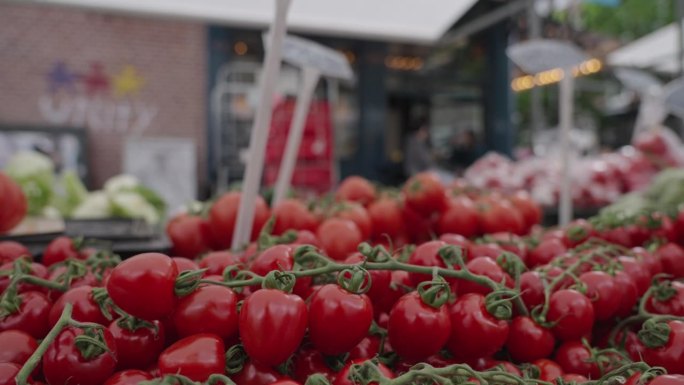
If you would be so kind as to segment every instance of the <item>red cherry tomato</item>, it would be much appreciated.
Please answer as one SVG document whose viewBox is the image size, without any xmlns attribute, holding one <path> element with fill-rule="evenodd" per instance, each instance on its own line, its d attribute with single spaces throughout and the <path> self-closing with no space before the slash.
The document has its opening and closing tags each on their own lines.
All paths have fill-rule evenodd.
<svg viewBox="0 0 684 385">
<path fill-rule="evenodd" d="M 377 239 L 381 239 L 386 236 L 391 239 L 395 239 L 404 233 L 404 228 L 402 212 L 400 204 L 396 199 L 388 198 L 381 198 L 367 206 L 367 210 L 372 223 L 372 238 Z"/>
<path fill-rule="evenodd" d="M 549 310 L 547 316 L 548 321 L 554 323 L 552 330 L 555 336 L 562 341 L 574 340 L 578 340 L 590 334 L 594 323 L 594 309 L 590 300 L 582 294 L 572 289 L 564 289 L 556 292 L 551 295 L 549 303 Z"/>
<path fill-rule="evenodd" d="M 43 357 L 43 371 L 45 378 L 50 385 L 58 385 L 76 384 L 85 385 L 96 385 L 103 384 L 112 374 L 116 366 L 117 356 L 116 344 L 109 330 L 103 328 L 102 333 L 109 352 L 104 352 L 94 357 L 84 357 L 75 342 L 75 338 L 85 332 L 81 329 L 69 327 L 62 331 L 48 348 Z"/>
<path fill-rule="evenodd" d="M 670 331 L 667 342 L 663 346 L 656 348 L 647 348 L 642 352 L 644 361 L 652 366 L 660 366 L 666 369 L 668 373 L 676 374 L 680 374 L 684 373 L 684 321 L 667 321 Z"/>
<path fill-rule="evenodd" d="M 132 369 L 118 372 L 112 375 L 103 385 L 137 385 L 143 381 L 152 380 L 154 377 L 150 374 L 146 372 L 141 370 Z"/>
<path fill-rule="evenodd" d="M 479 227 L 483 233 L 487 233 L 510 232 L 517 235 L 523 235 L 526 231 L 524 218 L 520 212 L 510 203 L 504 200 L 489 200 L 486 202 L 479 202 Z"/>
<path fill-rule="evenodd" d="M 294 264 L 294 255 L 296 248 L 290 245 L 276 245 L 270 247 L 257 256 L 252 262 L 250 266 L 250 270 L 255 273 L 264 276 L 273 270 L 288 271 L 292 271 Z M 303 293 L 307 292 L 311 284 L 311 278 L 305 277 L 298 279 L 293 290 L 295 294 L 301 295 Z"/>
<path fill-rule="evenodd" d="M 562 368 L 556 363 L 548 359 L 540 359 L 531 363 L 538 367 L 540 372 L 539 379 L 543 381 L 552 382 L 564 375 Z"/>
<path fill-rule="evenodd" d="M 601 377 L 601 372 L 596 362 L 591 362 L 592 355 L 590 350 L 580 342 L 576 341 L 567 341 L 560 346 L 556 352 L 555 356 L 555 360 L 562 368 L 566 372 L 579 374 L 591 379 L 597 379 Z"/>
<path fill-rule="evenodd" d="M 598 320 L 606 320 L 612 317 L 616 312 L 620 306 L 621 299 L 619 289 L 614 282 L 613 277 L 606 273 L 601 271 L 590 271 L 580 275 L 579 279 L 586 285 L 586 296 L 591 300 L 593 305 L 595 318 Z"/>
<path fill-rule="evenodd" d="M 109 324 L 108 328 L 114 339 L 117 347 L 118 357 L 117 368 L 122 369 L 129 369 L 133 368 L 138 369 L 146 368 L 155 362 L 157 357 L 164 348 L 165 338 L 165 332 L 163 324 L 158 321 L 153 321 L 156 331 L 152 328 L 146 327 L 140 327 L 134 330 L 130 330 L 124 325 L 122 320 L 115 320 Z"/>
<path fill-rule="evenodd" d="M 175 291 L 175 281 L 178 275 L 178 270 L 176 265 L 170 257 L 159 253 L 143 253 L 125 260 L 113 269 L 106 286 L 108 293 L 116 305 L 126 312 L 136 317 L 146 320 L 154 320 L 161 319 L 171 314 L 174 308 L 176 300 Z"/>
<path fill-rule="evenodd" d="M 678 281 L 674 281 L 667 284 L 670 288 L 671 292 L 669 296 L 665 298 L 657 298 L 653 296 L 647 300 L 646 306 L 646 310 L 653 313 L 667 315 L 684 316 L 684 283 Z"/>
<path fill-rule="evenodd" d="M 183 337 L 201 333 L 211 333 L 220 337 L 225 341 L 237 335 L 238 329 L 238 315 L 237 306 L 238 298 L 234 291 L 226 287 L 214 285 L 208 285 L 200 287 L 190 294 L 180 299 L 173 315 L 174 326 L 178 336 Z"/>
<path fill-rule="evenodd" d="M 350 220 L 338 218 L 328 218 L 317 228 L 317 236 L 323 249 L 331 259 L 338 260 L 344 260 L 350 254 L 356 251 L 358 246 L 363 240 L 363 235 L 356 224 Z"/>
<path fill-rule="evenodd" d="M 274 370 L 266 366 L 251 362 L 247 362 L 243 366 L 242 370 L 238 373 L 230 377 L 236 384 L 245 385 L 269 385 L 283 378 L 282 376 Z"/>
<path fill-rule="evenodd" d="M 622 271 L 617 271 L 613 279 L 620 295 L 620 304 L 615 314 L 618 317 L 624 318 L 630 315 L 638 300 L 638 289 L 631 276 Z"/>
<path fill-rule="evenodd" d="M 520 283 L 521 297 L 527 309 L 532 309 L 537 306 L 543 304 L 544 300 L 544 286 L 540 273 L 533 271 L 530 271 L 520 274 Z"/>
<path fill-rule="evenodd" d="M 330 382 L 335 377 L 335 373 L 326 364 L 323 356 L 319 351 L 312 349 L 302 349 L 294 356 L 292 376 L 296 381 L 305 382 L 311 374 L 323 374 Z"/>
<path fill-rule="evenodd" d="M 308 318 L 306 306 L 303 300 L 299 296 L 288 294 L 276 289 L 261 289 L 252 294 L 244 300 L 239 316 L 239 334 L 246 352 L 254 360 L 265 365 L 274 366 L 283 362 L 292 355 L 300 344 L 305 334 Z"/>
<path fill-rule="evenodd" d="M 51 306 L 50 302 L 44 294 L 38 292 L 30 291 L 18 295 L 21 300 L 19 311 L 0 319 L 0 331 L 15 329 L 23 331 L 37 339 L 41 339 L 45 337 L 49 331 L 48 317 Z"/>
<path fill-rule="evenodd" d="M 435 240 L 418 245 L 409 257 L 407 263 L 418 266 L 437 267 L 445 268 L 446 266 L 443 258 L 439 254 L 440 249 L 449 245 L 445 241 Z M 413 285 L 415 286 L 424 281 L 429 281 L 433 278 L 430 274 L 416 273 L 411 272 L 409 276 Z"/>
<path fill-rule="evenodd" d="M 336 200 L 341 201 L 352 201 L 367 205 L 375 200 L 375 188 L 371 183 L 371 182 L 364 178 L 359 176 L 349 176 L 342 181 L 338 187 L 335 196 Z"/>
<path fill-rule="evenodd" d="M 538 204 L 533 200 L 529 193 L 523 190 L 521 190 L 509 197 L 509 200 L 513 205 L 522 215 L 525 224 L 525 228 L 529 229 L 533 226 L 540 223 L 542 218 L 542 211 Z"/>
<path fill-rule="evenodd" d="M 541 326 L 529 317 L 520 316 L 513 319 L 510 325 L 510 329 L 506 345 L 509 353 L 512 359 L 519 362 L 529 362 L 550 356 L 554 349 L 555 344 L 555 340 L 551 331 Z"/>
<path fill-rule="evenodd" d="M 193 258 L 205 252 L 209 251 L 211 242 L 212 242 L 209 223 L 201 217 L 187 214 L 181 214 L 169 221 L 166 227 L 166 232 L 173 246 L 173 250 L 174 254 L 189 258 Z"/>
<path fill-rule="evenodd" d="M 32 255 L 26 247 L 20 243 L 13 241 L 0 241 L 0 264 L 11 262 L 21 257 L 27 257 L 31 260 Z"/>
<path fill-rule="evenodd" d="M 662 265 L 664 271 L 676 278 L 680 278 L 684 277 L 684 249 L 678 245 L 673 243 L 668 243 L 658 248 L 655 254 L 659 259 Z"/>
<path fill-rule="evenodd" d="M 565 374 L 561 377 L 566 383 L 573 382 L 577 384 L 580 384 L 588 382 L 589 380 L 588 378 L 584 376 L 579 374 L 575 374 L 571 373 L 572 374 Z"/>
<path fill-rule="evenodd" d="M 275 206 L 273 210 L 273 214 L 275 217 L 275 222 L 273 230 L 273 235 L 280 235 L 289 230 L 304 230 L 315 231 L 318 223 L 316 218 L 301 201 L 294 199 L 284 199 Z"/>
<path fill-rule="evenodd" d="M 595 235 L 595 231 L 590 223 L 583 219 L 579 219 L 574 221 L 567 226 L 563 235 L 563 240 L 567 247 L 574 247 L 582 243 L 588 239 Z"/>
<path fill-rule="evenodd" d="M 350 351 L 348 359 L 352 360 L 357 359 L 365 359 L 363 360 L 374 358 L 378 354 L 380 347 L 380 338 L 375 336 L 369 336 L 365 338 Z"/>
<path fill-rule="evenodd" d="M 222 275 L 226 267 L 240 264 L 239 259 L 231 251 L 216 251 L 205 254 L 198 262 L 199 268 L 206 269 L 205 275 Z"/>
<path fill-rule="evenodd" d="M 367 360 L 352 360 L 338 373 L 333 382 L 332 385 L 360 385 L 359 383 L 355 382 L 348 378 L 350 373 L 351 366 L 357 364 L 361 364 Z M 393 379 L 395 377 L 392 371 L 387 367 L 381 363 L 379 363 L 378 366 L 380 373 L 385 377 L 389 379 Z M 367 385 L 378 385 L 378 382 L 371 382 Z"/>
<path fill-rule="evenodd" d="M 406 205 L 424 216 L 429 216 L 434 213 L 442 211 L 447 206 L 446 191 L 437 174 L 430 172 L 422 172 L 411 177 L 404 185 L 402 189 L 405 199 Z"/>
<path fill-rule="evenodd" d="M 177 268 L 179 273 L 186 271 L 192 271 L 200 269 L 199 265 L 192 260 L 184 257 L 172 257 L 173 261 L 175 264 Z"/>
<path fill-rule="evenodd" d="M 283 379 L 272 383 L 271 385 L 301 385 L 301 384 L 292 380 L 287 379 Z"/>
<path fill-rule="evenodd" d="M 446 305 L 436 309 L 424 303 L 416 291 L 405 295 L 399 299 L 390 312 L 388 328 L 388 337 L 394 351 L 402 357 L 409 360 L 419 360 L 437 353 L 445 344 L 450 336 L 451 322 Z"/>
<path fill-rule="evenodd" d="M 51 328 L 56 324 L 62 313 L 66 304 L 69 303 L 73 304 L 72 318 L 77 321 L 84 322 L 91 322 L 106 325 L 109 323 L 102 313 L 99 306 L 92 297 L 92 286 L 83 286 L 71 289 L 64 293 L 54 304 L 50 310 L 48 318 L 49 324 Z"/>
<path fill-rule="evenodd" d="M 61 236 L 52 240 L 47 246 L 43 252 L 41 262 L 48 267 L 56 263 L 62 262 L 68 259 L 82 259 L 78 249 L 75 247 L 74 242 L 71 238 L 65 236 Z"/>
<path fill-rule="evenodd" d="M 22 366 L 12 363 L 0 363 L 0 385 L 17 385 L 15 378 L 19 372 Z M 29 378 L 28 384 L 34 384 L 34 382 Z"/>
<path fill-rule="evenodd" d="M 514 284 L 513 279 L 499 266 L 495 260 L 487 257 L 477 257 L 466 264 L 467 268 L 472 274 L 487 277 L 495 282 L 499 283 L 503 282 L 507 286 L 512 288 Z M 490 293 L 492 289 L 477 283 L 463 279 L 458 279 L 457 287 L 457 291 L 459 295 L 470 293 L 475 293 L 486 294 Z"/>
<path fill-rule="evenodd" d="M 661 273 L 663 273 L 663 266 L 660 259 L 654 254 L 642 248 L 638 247 L 632 249 L 632 252 L 637 258 L 650 272 L 651 277 Z"/>
<path fill-rule="evenodd" d="M 209 223 L 214 244 L 219 248 L 229 248 L 233 234 L 241 197 L 241 193 L 234 191 L 225 194 L 218 198 L 212 206 L 209 213 Z M 264 225 L 270 216 L 268 206 L 265 201 L 261 196 L 257 196 L 255 203 L 254 220 L 250 239 L 255 240 Z"/>
<path fill-rule="evenodd" d="M 0 332 L 0 359 L 0 363 L 14 363 L 22 366 L 26 361 L 37 348 L 38 344 L 34 338 L 25 332 L 18 330 L 8 330 Z"/>
<path fill-rule="evenodd" d="M 17 226 L 23 219 L 26 215 L 28 207 L 27 199 L 21 187 L 8 176 L 0 171 L 0 205 L 4 208 L 0 214 L 0 234 L 7 232 Z"/>
<path fill-rule="evenodd" d="M 48 279 L 48 269 L 43 265 L 38 263 L 32 262 L 27 272 L 27 273 L 39 278 Z M 29 284 L 25 282 L 20 282 L 17 288 L 19 293 L 30 291 L 35 291 L 44 292 L 45 288 L 40 286 Z M 4 276 L 0 276 L 0 292 L 2 292 L 6 289 L 10 282 L 10 278 L 9 274 Z M 4 271 L 11 272 L 14 268 L 14 262 L 8 262 L 0 266 L 0 271 Z"/>
<path fill-rule="evenodd" d="M 650 271 L 644 268 L 644 265 L 639 262 L 634 257 L 620 256 L 618 259 L 622 267 L 624 273 L 628 274 L 632 278 L 637 289 L 637 295 L 640 297 L 647 291 L 651 283 L 651 278 Z"/>
<path fill-rule="evenodd" d="M 495 353 L 503 347 L 508 337 L 509 331 L 508 321 L 497 319 L 488 312 L 485 307 L 485 298 L 482 294 L 470 293 L 458 298 L 454 304 L 449 307 L 449 312 L 451 320 L 451 335 L 447 343 L 447 347 L 454 356 L 464 359 L 487 357 Z"/>
<path fill-rule="evenodd" d="M 668 375 L 661 375 L 656 377 L 647 384 L 649 385 L 680 385 L 684 384 L 684 375 L 678 374 L 670 374 Z"/>
<path fill-rule="evenodd" d="M 366 209 L 360 204 L 349 202 L 344 202 L 335 212 L 336 217 L 349 220 L 355 223 L 360 231 L 363 239 L 370 239 L 372 232 L 372 221 Z"/>
<path fill-rule="evenodd" d="M 373 309 L 370 299 L 365 295 L 353 294 L 335 284 L 329 284 L 323 286 L 312 295 L 309 304 L 309 337 L 314 346 L 324 354 L 333 356 L 348 352 L 358 344 L 367 334 L 373 320 Z M 344 328 L 344 333 L 338 332 Z"/>
<path fill-rule="evenodd" d="M 530 251 L 526 263 L 529 268 L 533 268 L 537 266 L 548 264 L 554 259 L 568 251 L 565 245 L 561 240 L 554 238 L 550 238 L 541 241 L 539 245 Z"/>
<path fill-rule="evenodd" d="M 181 374 L 193 380 L 202 382 L 206 381 L 211 374 L 224 372 L 225 362 L 225 348 L 223 342 L 219 337 L 212 334 L 201 333 L 181 339 L 167 348 L 160 354 L 158 362 L 159 369 L 162 376 L 166 374 Z"/>
<path fill-rule="evenodd" d="M 374 305 L 376 305 L 383 302 L 383 297 L 390 295 L 390 285 L 392 278 L 392 272 L 388 270 L 371 270 L 369 271 L 371 282 L 370 288 L 366 294 L 371 300 Z M 365 258 L 360 253 L 356 253 L 349 256 L 344 262 L 346 264 L 355 264 L 363 262 Z M 374 310 L 388 311 L 391 307 L 386 308 L 382 307 L 379 309 Z"/>
<path fill-rule="evenodd" d="M 440 234 L 451 233 L 458 234 L 470 238 L 478 235 L 480 231 L 478 220 L 479 218 L 477 209 L 474 203 L 468 198 L 464 196 L 460 196 L 450 200 L 446 211 L 441 216 L 438 222 L 437 228 Z"/>
</svg>

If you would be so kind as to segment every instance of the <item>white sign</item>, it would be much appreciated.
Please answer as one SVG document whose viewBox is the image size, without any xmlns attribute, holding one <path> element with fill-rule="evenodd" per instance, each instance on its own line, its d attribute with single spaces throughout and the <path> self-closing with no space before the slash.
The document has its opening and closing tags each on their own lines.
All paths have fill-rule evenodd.
<svg viewBox="0 0 684 385">
<path fill-rule="evenodd" d="M 587 56 L 574 45 L 569 42 L 549 39 L 533 39 L 508 47 L 507 52 L 508 57 L 519 67 L 528 74 L 534 74 L 558 68 L 564 69 L 576 66 L 588 59 Z"/>
</svg>

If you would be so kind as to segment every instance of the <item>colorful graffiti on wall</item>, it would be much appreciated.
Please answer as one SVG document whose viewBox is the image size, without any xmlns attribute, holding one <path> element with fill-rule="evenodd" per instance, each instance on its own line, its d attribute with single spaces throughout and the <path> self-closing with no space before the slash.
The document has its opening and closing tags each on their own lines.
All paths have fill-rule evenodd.
<svg viewBox="0 0 684 385">
<path fill-rule="evenodd" d="M 110 74 L 101 62 L 92 62 L 84 72 L 71 68 L 65 61 L 57 61 L 52 64 L 45 74 L 46 93 L 39 97 L 38 106 L 43 118 L 51 124 L 85 127 L 97 132 L 141 134 L 149 127 L 158 112 L 157 108 L 141 100 L 141 92 L 147 81 L 133 65 L 125 65 Z"/>
</svg>

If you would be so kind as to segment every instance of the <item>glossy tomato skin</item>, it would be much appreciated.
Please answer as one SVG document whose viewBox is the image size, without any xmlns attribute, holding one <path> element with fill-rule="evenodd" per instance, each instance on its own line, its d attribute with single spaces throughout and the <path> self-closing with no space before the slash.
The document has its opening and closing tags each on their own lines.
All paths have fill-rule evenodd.
<svg viewBox="0 0 684 385">
<path fill-rule="evenodd" d="M 440 216 L 437 226 L 438 232 L 441 234 L 449 233 L 458 234 L 468 238 L 476 236 L 480 233 L 478 218 L 479 218 L 477 209 L 474 203 L 468 198 L 463 196 L 454 198 L 449 201 L 447 210 Z"/>
<path fill-rule="evenodd" d="M 273 210 L 273 214 L 275 217 L 275 222 L 273 230 L 273 235 L 280 235 L 289 230 L 302 230 L 315 231 L 317 224 L 317 220 L 313 213 L 308 210 L 304 203 L 296 199 L 284 199 L 275 206 Z"/>
<path fill-rule="evenodd" d="M 485 298 L 482 294 L 470 293 L 458 298 L 454 304 L 449 307 L 449 312 L 451 320 L 451 334 L 446 346 L 454 356 L 464 359 L 473 359 L 490 356 L 503 347 L 508 337 L 509 331 L 508 321 L 496 319 L 485 309 Z"/>
<path fill-rule="evenodd" d="M 239 259 L 232 252 L 225 250 L 227 251 L 215 251 L 205 254 L 198 262 L 198 266 L 203 269 L 207 269 L 205 272 L 205 276 L 212 275 L 222 275 L 226 267 L 240 264 Z"/>
<path fill-rule="evenodd" d="M 521 213 L 511 204 L 504 200 L 486 200 L 488 201 L 479 203 L 480 210 L 479 215 L 479 226 L 482 232 L 486 234 L 489 233 L 510 232 L 517 235 L 523 235 L 526 231 L 524 219 Z"/>
<path fill-rule="evenodd" d="M 41 293 L 33 291 L 29 291 L 18 295 L 21 300 L 19 311 L 0 319 L 0 331 L 14 329 L 23 331 L 37 339 L 43 339 L 49 331 L 49 326 L 48 321 L 51 304 L 45 295 Z"/>
<path fill-rule="evenodd" d="M 670 283 L 673 293 L 671 297 L 663 300 L 658 300 L 657 298 L 653 297 L 647 300 L 646 306 L 646 310 L 656 314 L 680 316 L 684 316 L 684 283 L 678 281 L 674 281 Z"/>
<path fill-rule="evenodd" d="M 52 240 L 43 251 L 41 262 L 46 266 L 51 266 L 56 263 L 62 262 L 68 259 L 80 259 L 80 254 L 74 244 L 73 240 L 66 236 L 61 236 Z"/>
<path fill-rule="evenodd" d="M 212 206 L 209 213 L 209 220 L 213 241 L 219 248 L 228 249 L 230 245 L 235 227 L 241 196 L 241 193 L 233 191 L 222 195 Z M 268 220 L 270 216 L 270 211 L 266 202 L 261 196 L 256 196 L 254 218 L 250 239 L 255 240 L 264 225 Z"/>
<path fill-rule="evenodd" d="M 339 185 L 335 194 L 336 201 L 354 201 L 366 206 L 375 200 L 376 194 L 375 188 L 369 180 L 359 176 L 348 176 Z"/>
<path fill-rule="evenodd" d="M 354 222 L 347 219 L 337 218 L 329 218 L 322 222 L 317 231 L 317 237 L 319 240 L 322 248 L 331 259 L 338 260 L 344 260 L 350 254 L 356 251 L 358 246 L 363 240 L 363 236 L 359 228 Z"/>
<path fill-rule="evenodd" d="M 232 289 L 226 287 L 214 285 L 207 285 L 200 287 L 190 294 L 180 299 L 173 314 L 174 325 L 179 337 L 185 337 L 200 333 L 211 333 L 219 336 L 225 341 L 237 335 L 238 323 L 238 316 L 237 307 L 238 297 Z"/>
<path fill-rule="evenodd" d="M 658 248 L 655 254 L 661 262 L 664 271 L 676 278 L 680 278 L 684 277 L 684 248 L 674 243 L 668 243 Z"/>
<path fill-rule="evenodd" d="M 18 242 L 12 241 L 0 241 L 0 264 L 11 262 L 21 257 L 28 257 L 30 260 L 32 257 L 30 251 L 22 244 Z"/>
<path fill-rule="evenodd" d="M 165 330 L 163 324 L 158 321 L 153 321 L 153 325 L 157 328 L 156 333 L 154 329 L 146 327 L 141 327 L 135 330 L 129 330 L 124 326 L 120 325 L 119 320 L 115 320 L 109 324 L 108 329 L 111 333 L 117 346 L 118 356 L 117 369 L 141 369 L 146 368 L 155 362 L 157 357 L 164 348 L 165 338 Z"/>
<path fill-rule="evenodd" d="M 360 231 L 363 239 L 366 240 L 370 239 L 372 232 L 372 221 L 366 209 L 361 204 L 350 202 L 341 203 L 341 208 L 335 211 L 335 215 L 336 217 L 349 220 L 355 223 Z"/>
<path fill-rule="evenodd" d="M 562 368 L 566 373 L 574 373 L 582 375 L 590 379 L 597 379 L 601 377 L 601 372 L 596 362 L 591 362 L 591 353 L 588 348 L 578 341 L 567 341 L 560 346 L 556 352 L 555 356 L 555 360 Z"/>
<path fill-rule="evenodd" d="M 112 335 L 107 329 L 103 329 L 104 340 L 110 351 L 90 359 L 84 358 L 75 344 L 75 338 L 84 333 L 81 329 L 69 327 L 62 331 L 48 349 L 43 357 L 43 372 L 48 383 L 54 385 L 78 384 L 83 385 L 98 385 L 104 383 L 111 375 L 116 367 L 117 355 L 116 345 Z"/>
<path fill-rule="evenodd" d="M 538 204 L 533 199 L 527 191 L 521 190 L 509 197 L 510 201 L 518 211 L 522 214 L 525 224 L 525 228 L 529 230 L 533 226 L 540 223 L 542 218 L 542 211 Z"/>
<path fill-rule="evenodd" d="M 31 335 L 19 330 L 8 330 L 0 332 L 0 359 L 0 363 L 14 363 L 22 366 L 36 349 L 38 345 L 37 341 Z"/>
<path fill-rule="evenodd" d="M 186 271 L 190 271 L 199 270 L 200 268 L 198 264 L 194 261 L 190 259 L 183 257 L 172 257 L 174 263 L 175 263 L 179 273 Z"/>
<path fill-rule="evenodd" d="M 630 315 L 638 300 L 638 289 L 631 276 L 622 271 L 617 271 L 613 279 L 620 295 L 619 305 L 615 315 L 619 317 L 624 318 Z"/>
<path fill-rule="evenodd" d="M 633 279 L 637 289 L 637 295 L 640 297 L 647 291 L 651 283 L 651 278 L 650 271 L 644 268 L 644 265 L 639 262 L 635 258 L 626 256 L 617 257 L 622 267 L 622 271 Z"/>
<path fill-rule="evenodd" d="M 684 321 L 666 321 L 671 330 L 666 344 L 658 348 L 647 348 L 642 352 L 644 361 L 650 365 L 655 366 L 660 366 L 666 369 L 669 374 L 684 374 Z"/>
<path fill-rule="evenodd" d="M 539 379 L 543 381 L 552 382 L 564 375 L 563 369 L 555 362 L 551 360 L 547 359 L 541 359 L 533 361 L 532 364 L 538 367 L 540 372 Z"/>
<path fill-rule="evenodd" d="M 509 334 L 506 344 L 509 353 L 512 359 L 519 362 L 531 362 L 538 359 L 549 357 L 554 349 L 555 343 L 555 339 L 551 331 L 536 323 L 532 318 L 524 316 L 520 316 L 515 318 L 511 321 Z"/>
<path fill-rule="evenodd" d="M 140 370 L 131 369 L 118 372 L 112 375 L 103 385 L 137 385 L 143 381 L 152 380 L 154 377 L 147 372 Z"/>
<path fill-rule="evenodd" d="M 647 384 L 649 385 L 680 385 L 684 384 L 684 375 L 678 374 L 669 374 L 667 375 L 660 375 L 656 377 Z"/>
<path fill-rule="evenodd" d="M 237 384 L 244 385 L 270 385 L 277 381 L 281 380 L 282 376 L 274 370 L 266 366 L 251 362 L 247 362 L 243 366 L 242 370 L 238 374 L 231 375 L 231 379 Z"/>
<path fill-rule="evenodd" d="M 62 295 L 54 304 L 50 310 L 48 318 L 49 326 L 52 327 L 56 324 L 63 311 L 66 304 L 69 303 L 73 304 L 72 317 L 75 321 L 85 322 L 92 322 L 104 325 L 109 323 L 102 313 L 99 306 L 92 297 L 92 286 L 81 286 L 69 290 Z"/>
<path fill-rule="evenodd" d="M 210 375 L 216 373 L 220 374 L 224 373 L 225 359 L 225 348 L 223 342 L 218 336 L 206 333 L 202 333 L 181 339 L 164 350 L 159 356 L 158 364 L 161 375 L 170 374 L 181 374 L 193 380 L 202 382 L 207 380 Z"/>
<path fill-rule="evenodd" d="M 326 284 L 312 295 L 309 305 L 309 337 L 314 346 L 324 354 L 333 356 L 348 352 L 358 344 L 367 334 L 373 320 L 373 307 L 369 298 L 363 294 L 353 294 L 335 284 Z"/>
<path fill-rule="evenodd" d="M 369 205 L 367 210 L 372 223 L 372 239 L 381 239 L 387 236 L 392 239 L 396 239 L 405 231 L 400 203 L 396 199 L 388 198 L 380 198 Z"/>
<path fill-rule="evenodd" d="M 446 268 L 446 265 L 443 258 L 439 254 L 440 249 L 449 245 L 445 241 L 435 240 L 419 244 L 411 254 L 407 262 L 409 264 L 419 266 Z M 416 273 L 410 272 L 409 276 L 413 285 L 416 286 L 424 281 L 430 281 L 433 277 L 429 274 Z"/>
<path fill-rule="evenodd" d="M 370 288 L 366 294 L 371 300 L 374 305 L 383 302 L 383 298 L 390 295 L 390 286 L 392 278 L 392 272 L 388 270 L 370 270 L 369 273 L 371 281 L 371 285 Z M 350 264 L 357 264 L 362 262 L 366 259 L 359 253 L 354 253 L 347 258 L 343 263 Z M 379 309 L 373 309 L 376 310 L 387 311 L 391 309 L 382 307 Z"/>
<path fill-rule="evenodd" d="M 598 320 L 606 320 L 610 318 L 616 313 L 620 306 L 621 300 L 619 289 L 614 282 L 613 277 L 606 273 L 601 271 L 590 271 L 580 275 L 579 279 L 585 284 L 587 289 L 586 296 L 592 301 L 593 305 L 595 318 Z"/>
<path fill-rule="evenodd" d="M 569 382 L 573 382 L 577 384 L 580 384 L 588 382 L 589 380 L 588 378 L 582 375 L 578 374 L 571 373 L 569 374 L 565 374 L 561 377 L 566 383 Z"/>
<path fill-rule="evenodd" d="M 555 324 L 552 330 L 557 339 L 564 341 L 578 340 L 591 333 L 594 321 L 594 309 L 590 300 L 582 294 L 572 289 L 563 289 L 552 294 L 550 298 L 547 320 Z"/>
<path fill-rule="evenodd" d="M 357 364 L 361 364 L 367 360 L 352 360 L 338 373 L 333 382 L 332 385 L 360 385 L 348 378 L 350 373 L 351 366 Z M 388 367 L 381 363 L 379 363 L 378 366 L 380 372 L 385 378 L 391 379 L 395 378 L 394 374 Z M 379 385 L 375 382 L 372 382 L 367 385 Z"/>
<path fill-rule="evenodd" d="M 125 260 L 113 269 L 106 285 L 107 291 L 114 303 L 126 312 L 136 317 L 146 320 L 158 320 L 170 315 L 174 308 L 176 301 L 175 290 L 175 281 L 178 275 L 178 270 L 176 265 L 170 257 L 159 253 L 142 253 Z"/>
<path fill-rule="evenodd" d="M 535 271 L 528 271 L 520 274 L 520 283 L 521 297 L 527 308 L 531 310 L 535 307 L 543 304 L 544 300 L 544 284 L 541 275 Z"/>
<path fill-rule="evenodd" d="M 437 353 L 445 344 L 449 338 L 451 326 L 451 320 L 446 306 L 442 306 L 438 309 L 425 305 L 416 291 L 403 295 L 392 309 L 389 316 L 388 331 L 388 337 L 393 349 L 399 356 L 409 360 L 419 360 Z"/>
<path fill-rule="evenodd" d="M 187 214 L 181 214 L 169 221 L 166 227 L 166 232 L 173 245 L 173 250 L 174 254 L 189 258 L 193 258 L 205 252 L 209 251 L 211 242 L 210 227 L 207 221 L 201 217 Z"/>
<path fill-rule="evenodd" d="M 446 193 L 446 189 L 442 184 L 437 174 L 430 172 L 422 172 L 411 177 L 403 186 L 402 191 L 405 198 L 406 205 L 426 217 L 432 215 L 433 213 L 442 211 L 447 206 Z"/>
<path fill-rule="evenodd" d="M 513 279 L 498 265 L 496 261 L 488 257 L 477 257 L 466 264 L 467 268 L 472 274 L 487 277 L 494 281 L 499 283 L 503 282 L 507 286 L 512 288 L 514 284 Z M 459 295 L 471 293 L 477 293 L 485 295 L 491 292 L 492 288 L 474 282 L 463 279 L 457 279 L 457 289 L 455 289 Z"/>
<path fill-rule="evenodd" d="M 15 378 L 19 372 L 22 366 L 12 363 L 0 363 L 0 385 L 17 385 Z M 28 384 L 33 384 L 33 381 L 29 378 Z"/>
<path fill-rule="evenodd" d="M 275 366 L 283 362 L 296 351 L 302 340 L 306 330 L 308 319 L 306 304 L 299 296 L 288 294 L 276 289 L 262 289 L 256 291 L 244 300 L 239 316 L 239 334 L 246 352 L 255 361 L 268 366 Z"/>
<path fill-rule="evenodd" d="M 379 352 L 381 342 L 379 337 L 375 336 L 367 336 L 349 352 L 349 360 L 360 359 L 370 359 L 376 356 Z"/>
<path fill-rule="evenodd" d="M 262 276 L 266 275 L 271 271 L 275 270 L 286 271 L 292 271 L 294 266 L 294 254 L 297 247 L 290 245 L 276 245 L 268 248 L 258 255 L 252 262 L 250 266 L 251 271 Z M 301 295 L 309 290 L 312 279 L 309 277 L 303 277 L 298 279 L 293 290 L 295 294 Z"/>
<path fill-rule="evenodd" d="M 32 262 L 30 265 L 28 273 L 37 277 L 46 279 L 48 276 L 48 272 L 47 268 L 43 265 L 38 263 Z M 40 286 L 29 284 L 25 282 L 20 282 L 18 285 L 18 292 L 21 293 L 31 291 L 45 292 L 47 290 L 45 288 Z M 10 276 L 0 276 L 0 292 L 2 292 L 6 289 L 10 282 Z M 8 262 L 0 266 L 0 271 L 12 271 L 14 267 L 13 266 L 13 262 Z"/>
<path fill-rule="evenodd" d="M 560 240 L 556 238 L 549 238 L 544 240 L 529 252 L 526 263 L 529 268 L 533 268 L 537 266 L 548 264 L 555 258 L 565 253 L 567 249 L 564 243 Z"/>
</svg>

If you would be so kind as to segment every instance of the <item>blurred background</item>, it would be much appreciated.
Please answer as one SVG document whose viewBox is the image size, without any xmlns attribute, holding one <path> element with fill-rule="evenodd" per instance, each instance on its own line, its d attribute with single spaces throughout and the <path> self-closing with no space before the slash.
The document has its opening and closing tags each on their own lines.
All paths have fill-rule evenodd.
<svg viewBox="0 0 684 385">
<path fill-rule="evenodd" d="M 659 86 L 683 74 L 682 1 L 673 0 L 294 0 L 288 20 L 288 32 L 317 41 L 344 54 L 354 70 L 355 80 L 348 83 L 330 80 L 319 81 L 309 114 L 293 185 L 324 193 L 345 176 L 357 174 L 390 186 L 402 183 L 408 175 L 406 153 L 414 139 L 430 150 L 429 167 L 457 176 L 490 150 L 511 159 L 542 157 L 555 151 L 559 77 L 527 75 L 509 61 L 506 48 L 527 39 L 548 38 L 570 41 L 586 53 L 588 59 L 572 72 L 576 79 L 573 143 L 579 154 L 591 155 L 613 150 L 630 143 L 638 112 L 649 86 Z M 204 199 L 242 179 L 264 52 L 262 35 L 272 17 L 274 0 L 147 0 L 37 0 L 29 3 L 0 1 L 0 169 L 17 151 L 35 150 L 51 158 L 57 171 L 74 170 L 89 189 L 98 189 L 115 174 L 130 173 L 161 194 L 171 208 L 194 199 Z M 263 185 L 274 183 L 299 84 L 299 70 L 284 64 L 277 89 Z M 662 124 L 681 137 L 684 128 L 680 119 L 666 113 Z M 635 69 L 626 82 L 615 69 Z"/>
</svg>

